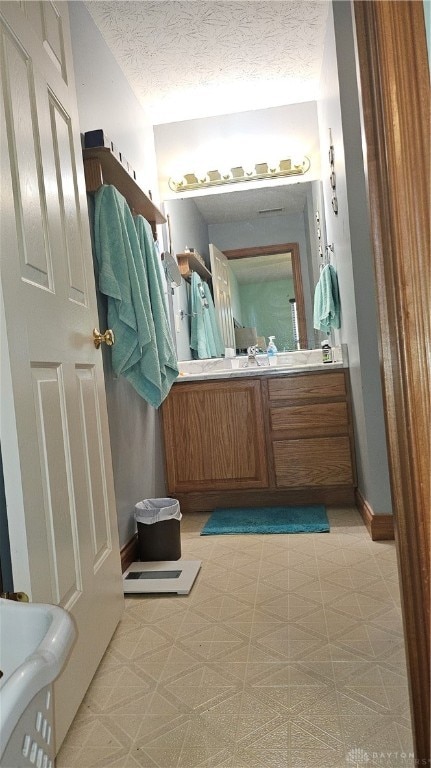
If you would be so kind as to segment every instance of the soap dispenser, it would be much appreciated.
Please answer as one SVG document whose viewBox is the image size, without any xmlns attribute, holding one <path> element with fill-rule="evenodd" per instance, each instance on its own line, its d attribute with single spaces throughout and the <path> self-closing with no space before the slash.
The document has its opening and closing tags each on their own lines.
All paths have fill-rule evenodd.
<svg viewBox="0 0 431 768">
<path fill-rule="evenodd" d="M 270 365 L 276 365 L 277 361 L 277 348 L 274 342 L 275 336 L 269 336 L 269 341 L 267 349 L 267 353 L 268 359 Z"/>
</svg>

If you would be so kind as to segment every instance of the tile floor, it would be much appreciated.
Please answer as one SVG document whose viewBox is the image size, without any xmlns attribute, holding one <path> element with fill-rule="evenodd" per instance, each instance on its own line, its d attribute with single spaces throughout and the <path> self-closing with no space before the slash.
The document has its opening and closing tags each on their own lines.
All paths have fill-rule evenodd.
<svg viewBox="0 0 431 768">
<path fill-rule="evenodd" d="M 330 534 L 223 536 L 198 536 L 207 514 L 184 515 L 181 526 L 183 558 L 202 559 L 202 569 L 189 596 L 127 597 L 125 615 L 109 647 L 57 759 L 57 768 L 350 768 L 409 768 L 414 766 L 394 542 L 371 542 L 356 509 L 328 509 L 331 526 Z"/>
</svg>

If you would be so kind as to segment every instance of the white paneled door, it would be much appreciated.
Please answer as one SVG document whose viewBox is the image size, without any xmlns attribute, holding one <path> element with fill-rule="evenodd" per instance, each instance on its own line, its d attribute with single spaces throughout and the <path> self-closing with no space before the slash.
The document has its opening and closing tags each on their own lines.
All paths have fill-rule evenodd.
<svg viewBox="0 0 431 768">
<path fill-rule="evenodd" d="M 225 255 L 214 245 L 210 243 L 209 248 L 211 269 L 213 285 L 215 309 L 219 320 L 220 328 L 225 347 L 235 349 L 235 340 L 231 298 L 229 275 L 229 262 Z"/>
<path fill-rule="evenodd" d="M 91 335 L 98 322 L 66 3 L 36 2 L 0 2 L 1 108 L 0 136 L 1 140 L 1 407 L 0 438 L 3 458 L 14 587 L 29 593 L 33 601 L 58 604 L 68 610 L 75 619 L 79 637 L 66 668 L 55 687 L 57 744 L 61 743 L 121 616 L 124 606 L 101 351 L 94 348 Z"/>
</svg>

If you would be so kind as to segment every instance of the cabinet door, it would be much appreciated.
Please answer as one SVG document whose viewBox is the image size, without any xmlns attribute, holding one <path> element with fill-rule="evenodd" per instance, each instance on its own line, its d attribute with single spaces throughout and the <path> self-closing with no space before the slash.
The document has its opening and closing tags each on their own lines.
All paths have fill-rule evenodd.
<svg viewBox="0 0 431 768">
<path fill-rule="evenodd" d="M 168 489 L 170 493 L 220 489 L 263 488 L 268 485 L 267 469 L 261 397 L 260 380 L 248 380 L 200 382 L 174 385 L 162 408 L 164 431 L 166 463 Z"/>
</svg>

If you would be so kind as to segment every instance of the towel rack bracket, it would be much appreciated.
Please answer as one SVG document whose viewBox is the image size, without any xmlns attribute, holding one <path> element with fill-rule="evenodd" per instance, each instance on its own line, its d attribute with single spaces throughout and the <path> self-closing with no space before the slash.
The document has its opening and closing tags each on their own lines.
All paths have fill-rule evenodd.
<svg viewBox="0 0 431 768">
<path fill-rule="evenodd" d="M 140 214 L 152 225 L 154 231 L 156 224 L 166 224 L 166 218 L 149 197 L 143 191 L 107 146 L 83 149 L 84 169 L 86 188 L 88 192 L 95 192 L 103 184 L 112 184 L 124 196 L 130 207 L 135 213 Z"/>
</svg>

